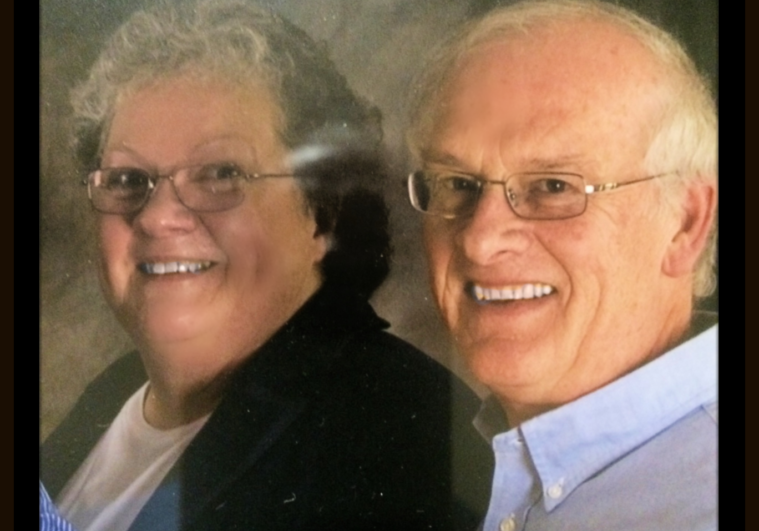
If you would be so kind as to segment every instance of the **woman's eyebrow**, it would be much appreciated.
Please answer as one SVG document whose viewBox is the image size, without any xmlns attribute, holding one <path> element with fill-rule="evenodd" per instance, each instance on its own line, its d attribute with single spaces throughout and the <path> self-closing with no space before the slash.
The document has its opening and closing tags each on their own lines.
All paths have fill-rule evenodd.
<svg viewBox="0 0 759 531">
<path fill-rule="evenodd" d="M 149 165 L 149 161 L 137 151 L 123 142 L 115 146 L 106 146 L 101 155 L 101 166 L 103 165 L 103 161 L 110 157 L 117 155 L 127 156 L 135 160 L 136 164 Z"/>
<path fill-rule="evenodd" d="M 246 140 L 237 134 L 233 133 L 226 133 L 203 140 L 193 146 L 193 150 L 201 150 L 214 147 L 218 145 L 225 147 L 232 145 L 235 147 L 242 147 L 251 154 L 255 155 L 257 151 L 256 146 Z"/>
</svg>

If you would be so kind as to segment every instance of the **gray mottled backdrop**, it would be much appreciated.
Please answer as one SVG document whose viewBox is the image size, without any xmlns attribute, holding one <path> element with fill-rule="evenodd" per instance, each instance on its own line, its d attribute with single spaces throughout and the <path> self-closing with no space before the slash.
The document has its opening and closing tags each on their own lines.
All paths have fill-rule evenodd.
<svg viewBox="0 0 759 531">
<path fill-rule="evenodd" d="M 41 387 L 40 436 L 42 441 L 64 416 L 88 382 L 111 361 L 130 348 L 130 340 L 115 321 L 100 295 L 94 263 L 94 234 L 85 190 L 79 183 L 67 145 L 68 91 L 84 76 L 104 39 L 129 13 L 149 0 L 41 0 L 41 49 L 40 242 L 41 246 L 40 285 Z M 420 220 L 407 203 L 401 181 L 409 165 L 403 146 L 405 96 L 413 76 L 428 51 L 463 20 L 499 4 L 490 0 L 271 0 L 267 3 L 330 47 L 333 59 L 357 92 L 383 110 L 387 145 L 396 174 L 387 185 L 395 250 L 393 269 L 388 280 L 372 299 L 376 310 L 393 324 L 393 332 L 410 341 L 469 379 L 449 346 L 429 296 L 419 234 Z M 717 0 L 629 0 L 621 2 L 665 26 L 682 40 L 716 87 L 717 55 Z M 705 303 L 714 308 L 715 297 Z"/>
</svg>

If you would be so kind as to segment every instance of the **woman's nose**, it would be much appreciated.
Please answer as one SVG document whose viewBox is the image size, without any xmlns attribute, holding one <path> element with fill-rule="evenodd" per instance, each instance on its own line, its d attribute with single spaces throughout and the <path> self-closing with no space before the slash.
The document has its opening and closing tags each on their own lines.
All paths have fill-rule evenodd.
<svg viewBox="0 0 759 531">
<path fill-rule="evenodd" d="M 135 216 L 133 223 L 136 228 L 145 233 L 154 236 L 162 236 L 177 232 L 185 232 L 193 230 L 197 225 L 197 215 L 180 201 L 175 189 L 173 181 L 169 178 L 160 178 L 156 183 L 142 208 Z"/>
</svg>

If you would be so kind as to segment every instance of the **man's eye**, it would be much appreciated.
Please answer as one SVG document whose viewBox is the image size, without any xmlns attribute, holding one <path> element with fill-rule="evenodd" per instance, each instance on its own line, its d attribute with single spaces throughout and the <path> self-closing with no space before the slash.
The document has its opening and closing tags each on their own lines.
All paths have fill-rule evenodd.
<svg viewBox="0 0 759 531">
<path fill-rule="evenodd" d="M 132 168 L 118 168 L 105 171 L 103 174 L 103 178 L 101 186 L 109 189 L 118 190 L 131 190 L 144 188 L 149 180 L 149 176 L 145 171 Z"/>
<path fill-rule="evenodd" d="M 559 178 L 545 178 L 534 181 L 533 182 L 530 188 L 533 193 L 558 195 L 559 194 L 574 193 L 578 191 L 574 185 L 566 180 Z"/>
<path fill-rule="evenodd" d="M 471 193 L 476 193 L 479 189 L 479 184 L 477 180 L 469 177 L 461 176 L 447 176 L 439 179 L 439 183 L 443 189 L 454 192 Z"/>
<path fill-rule="evenodd" d="M 543 181 L 543 185 L 546 191 L 550 193 L 559 193 L 563 192 L 567 190 L 568 185 L 565 181 L 558 179 L 547 179 Z"/>
</svg>

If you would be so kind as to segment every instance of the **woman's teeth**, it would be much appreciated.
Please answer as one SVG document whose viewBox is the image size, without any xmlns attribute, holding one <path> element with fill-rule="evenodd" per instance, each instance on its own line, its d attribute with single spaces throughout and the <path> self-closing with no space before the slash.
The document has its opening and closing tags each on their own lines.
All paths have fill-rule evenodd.
<svg viewBox="0 0 759 531">
<path fill-rule="evenodd" d="M 551 294 L 554 290 L 553 286 L 537 283 L 531 283 L 518 286 L 512 286 L 499 289 L 493 288 L 485 288 L 476 285 L 472 285 L 471 291 L 477 301 L 484 302 L 494 301 L 515 300 L 539 298 Z"/>
<path fill-rule="evenodd" d="M 199 273 L 210 268 L 212 263 L 211 261 L 204 261 L 200 262 L 178 262 L 156 263 L 143 263 L 139 264 L 139 269 L 144 273 L 154 275 L 158 275 L 174 273 Z"/>
</svg>

